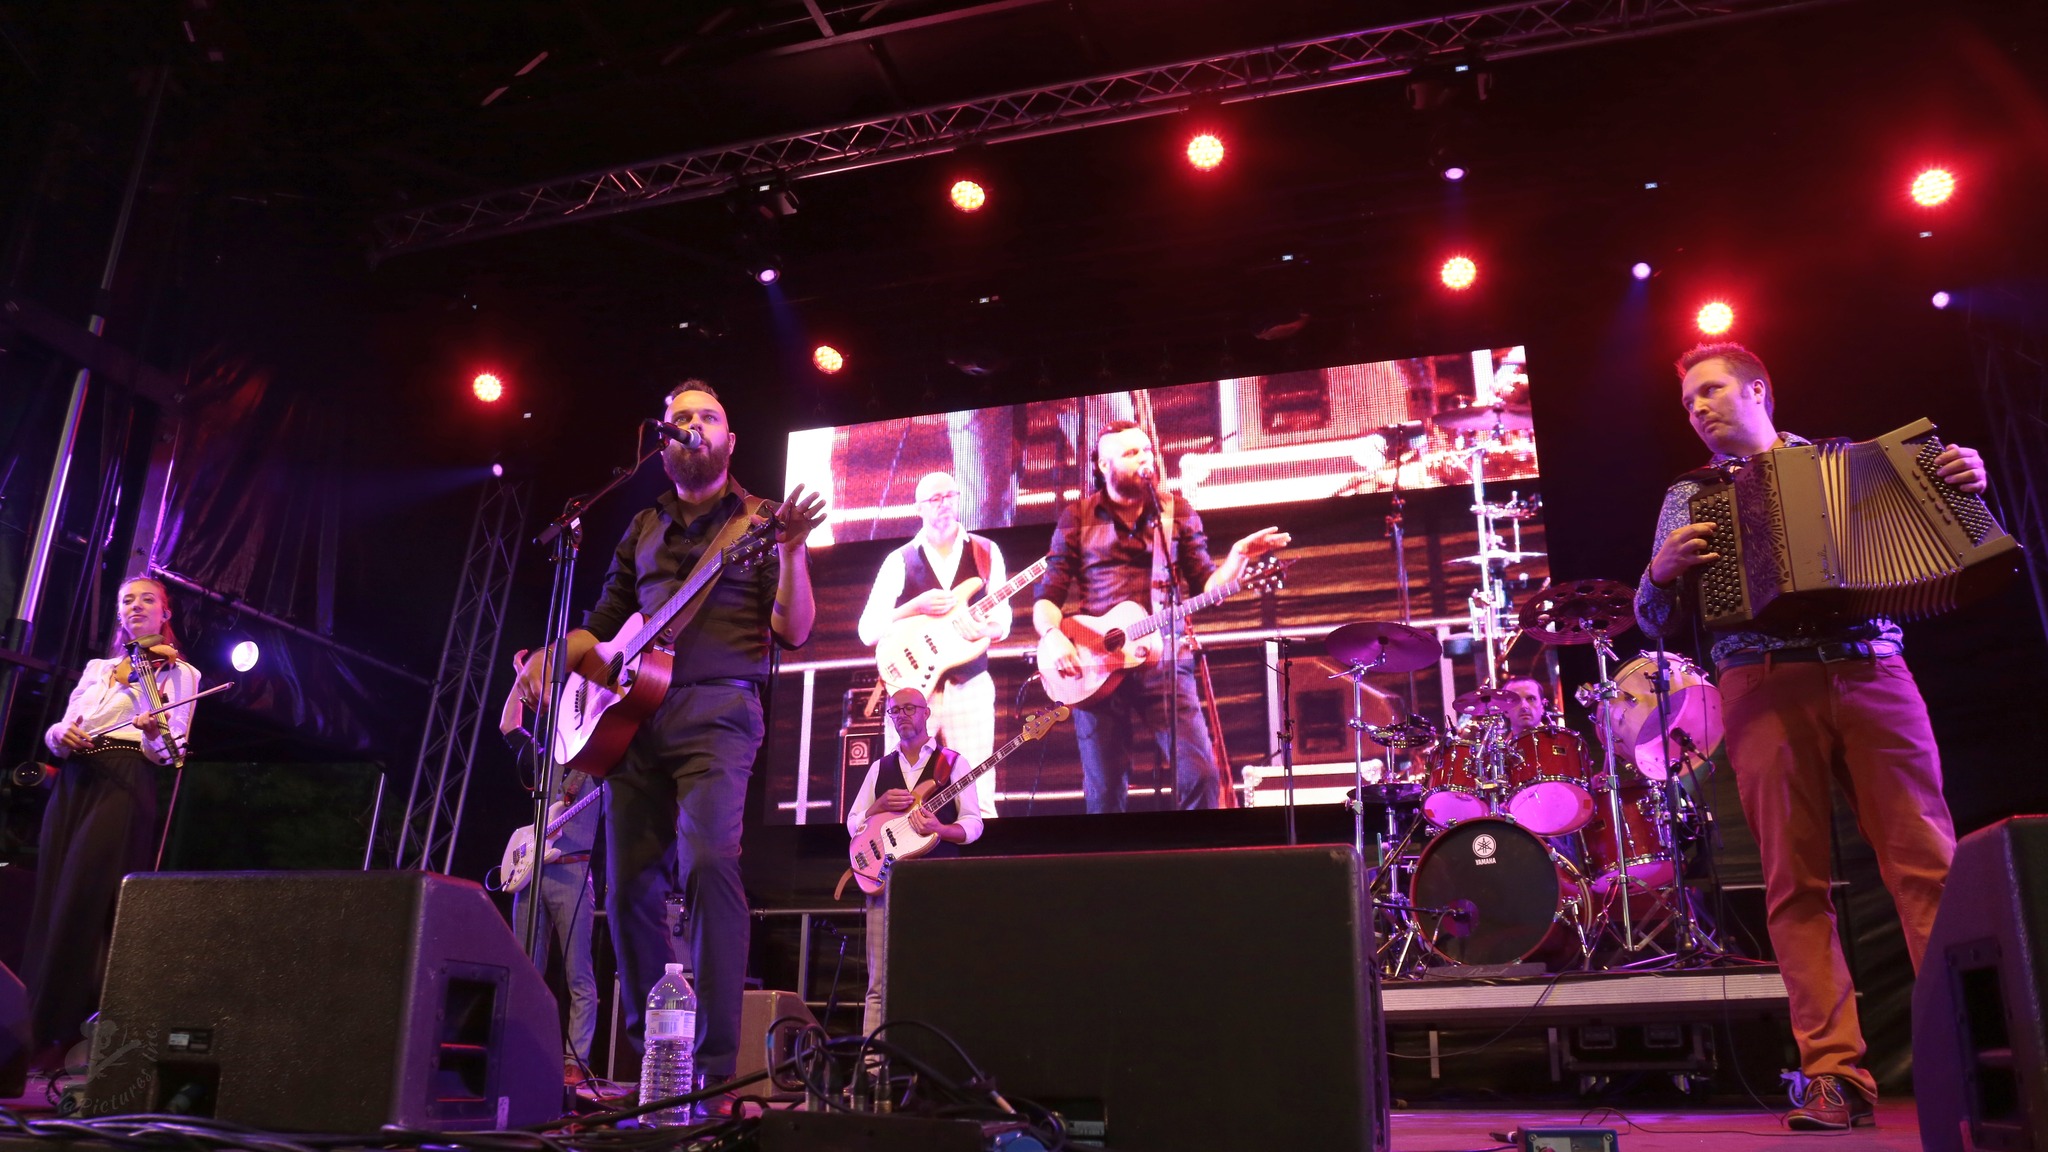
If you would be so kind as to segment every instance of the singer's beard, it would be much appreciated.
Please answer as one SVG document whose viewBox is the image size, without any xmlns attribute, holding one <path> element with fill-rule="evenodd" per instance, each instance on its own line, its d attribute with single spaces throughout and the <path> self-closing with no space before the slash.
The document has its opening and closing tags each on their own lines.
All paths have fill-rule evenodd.
<svg viewBox="0 0 2048 1152">
<path fill-rule="evenodd" d="M 1127 505 L 1150 505 L 1151 489 L 1156 480 L 1149 484 L 1146 477 L 1141 474 L 1132 474 L 1125 476 L 1112 476 L 1107 479 L 1113 498 L 1117 503 Z"/>
<path fill-rule="evenodd" d="M 723 476 L 728 469 L 732 450 L 731 441 L 727 440 L 714 445 L 707 442 L 705 450 L 701 452 L 691 450 L 680 445 L 672 445 L 662 455 L 663 468 L 669 479 L 684 491 L 699 491 Z"/>
</svg>

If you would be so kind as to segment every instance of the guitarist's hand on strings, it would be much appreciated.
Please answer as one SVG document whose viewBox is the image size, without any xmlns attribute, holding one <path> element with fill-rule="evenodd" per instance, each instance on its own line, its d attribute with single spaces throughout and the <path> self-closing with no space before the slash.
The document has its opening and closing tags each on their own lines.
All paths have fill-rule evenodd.
<svg viewBox="0 0 2048 1152">
<path fill-rule="evenodd" d="M 949 589 L 929 589 L 911 600 L 905 607 L 907 613 L 935 616 L 943 616 L 950 612 L 957 606 L 958 596 Z"/>
<path fill-rule="evenodd" d="M 890 789 L 877 796 L 867 811 L 867 817 L 872 818 L 887 813 L 899 813 L 908 811 L 915 807 L 917 802 L 915 795 L 908 789 Z"/>
</svg>

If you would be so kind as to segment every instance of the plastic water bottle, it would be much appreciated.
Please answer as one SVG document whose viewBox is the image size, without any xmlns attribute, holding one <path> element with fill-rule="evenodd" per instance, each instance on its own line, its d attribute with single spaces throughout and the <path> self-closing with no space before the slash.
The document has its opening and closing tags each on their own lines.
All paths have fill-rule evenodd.
<svg viewBox="0 0 2048 1152">
<path fill-rule="evenodd" d="M 666 972 L 649 993 L 644 1020 L 644 1046 L 640 1077 L 640 1104 L 645 1104 L 695 1091 L 693 1051 L 696 1032 L 697 999 L 681 964 L 669 963 Z M 640 1118 L 643 1125 L 684 1125 L 692 1122 L 688 1104 L 651 1113 Z"/>
</svg>

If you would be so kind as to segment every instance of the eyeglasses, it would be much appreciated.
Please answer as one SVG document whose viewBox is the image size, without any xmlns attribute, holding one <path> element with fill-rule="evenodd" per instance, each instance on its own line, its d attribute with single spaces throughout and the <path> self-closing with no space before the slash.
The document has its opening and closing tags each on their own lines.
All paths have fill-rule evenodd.
<svg viewBox="0 0 2048 1152">
<path fill-rule="evenodd" d="M 957 500 L 957 492 L 942 492 L 921 499 L 916 502 L 923 504 L 935 504 L 943 502 L 951 502 Z"/>
<path fill-rule="evenodd" d="M 886 710 L 887 715 L 893 717 L 901 717 L 915 715 L 929 711 L 928 706 L 919 704 L 903 704 L 890 706 Z"/>
</svg>

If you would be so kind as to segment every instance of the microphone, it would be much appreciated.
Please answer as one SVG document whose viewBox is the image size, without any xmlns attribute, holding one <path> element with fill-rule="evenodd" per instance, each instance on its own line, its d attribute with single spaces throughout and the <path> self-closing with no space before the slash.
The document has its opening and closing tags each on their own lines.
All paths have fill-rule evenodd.
<svg viewBox="0 0 2048 1152">
<path fill-rule="evenodd" d="M 649 418 L 643 422 L 654 430 L 662 437 L 689 448 L 702 448 L 704 441 L 703 434 L 694 428 L 686 429 L 665 421 Z"/>
</svg>

